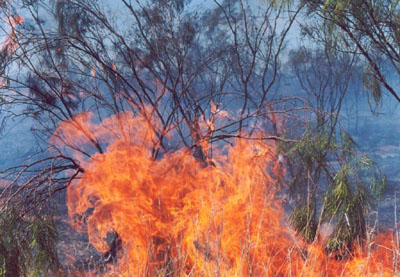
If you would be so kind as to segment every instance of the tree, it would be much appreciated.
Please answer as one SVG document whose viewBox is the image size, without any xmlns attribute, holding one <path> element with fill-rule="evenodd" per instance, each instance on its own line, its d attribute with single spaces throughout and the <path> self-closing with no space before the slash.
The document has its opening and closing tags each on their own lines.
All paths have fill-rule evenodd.
<svg viewBox="0 0 400 277">
<path fill-rule="evenodd" d="M 299 11 L 286 11 L 285 6 L 272 3 L 257 11 L 248 1 L 214 1 L 214 8 L 200 12 L 186 10 L 187 1 L 119 1 L 118 16 L 95 0 L 75 1 L 52 1 L 14 1 L 13 6 L 5 5 L 1 9 L 10 22 L 9 39 L 2 52 L 3 71 L 1 75 L 4 84 L 1 91 L 5 116 L 25 116 L 34 120 L 33 130 L 38 140 L 38 153 L 23 165 L 3 170 L 2 177 L 8 184 L 1 194 L 6 200 L 1 210 L 11 213 L 11 207 L 17 207 L 21 219 L 42 209 L 56 193 L 64 190 L 87 170 L 85 161 L 106 151 L 108 143 L 94 136 L 86 126 L 90 111 L 91 120 L 99 122 L 108 117 L 128 112 L 143 117 L 155 130 L 151 156 L 155 160 L 183 146 L 205 166 L 210 165 L 214 146 L 241 137 L 248 139 L 275 140 L 284 139 L 277 136 L 257 137 L 257 130 L 269 126 L 264 120 L 272 113 L 273 91 L 278 75 L 280 63 L 279 56 L 284 46 L 285 38 Z M 64 122 L 71 122 L 77 138 L 87 141 L 83 146 L 69 140 L 55 130 Z M 124 123 L 120 121 L 120 132 L 111 135 L 116 137 L 125 136 Z M 280 26 L 277 21 L 286 13 L 286 24 Z M 27 15 L 23 21 L 17 14 L 16 10 Z M 291 99 L 280 98 L 277 106 Z M 21 113 L 14 110 L 17 105 L 23 108 Z"/>
<path fill-rule="evenodd" d="M 308 107 L 312 107 L 313 121 L 305 121 L 297 131 L 301 137 L 298 143 L 283 144 L 284 153 L 288 158 L 291 194 L 295 196 L 295 208 L 291 216 L 292 223 L 297 231 L 304 236 L 306 240 L 313 241 L 318 239 L 322 222 L 335 222 L 332 234 L 327 243 L 326 248 L 329 252 L 343 251 L 339 255 L 346 255 L 350 252 L 355 241 L 361 242 L 367 237 L 366 224 L 369 210 L 373 208 L 383 191 L 385 181 L 384 176 L 374 162 L 367 157 L 359 155 L 356 144 L 341 125 L 339 118 L 343 101 L 349 90 L 356 91 L 354 80 L 359 77 L 358 61 L 356 57 L 348 54 L 337 52 L 329 52 L 329 45 L 321 49 L 310 49 L 303 47 L 292 51 L 290 57 L 294 72 L 309 101 Z M 372 183 L 370 177 L 376 178 Z"/>
<path fill-rule="evenodd" d="M 375 101 L 379 101 L 383 91 L 386 91 L 394 97 L 396 101 L 400 102 L 399 94 L 392 80 L 399 72 L 399 5 L 398 1 L 344 1 L 340 0 L 330 1 L 312 1 L 303 1 L 308 6 L 308 13 L 316 16 L 315 19 L 319 21 L 318 25 L 323 27 L 330 36 L 331 45 L 335 50 L 349 52 L 362 57 L 366 63 L 363 79 L 365 88 L 370 90 Z M 312 34 L 314 28 L 306 29 Z"/>
</svg>

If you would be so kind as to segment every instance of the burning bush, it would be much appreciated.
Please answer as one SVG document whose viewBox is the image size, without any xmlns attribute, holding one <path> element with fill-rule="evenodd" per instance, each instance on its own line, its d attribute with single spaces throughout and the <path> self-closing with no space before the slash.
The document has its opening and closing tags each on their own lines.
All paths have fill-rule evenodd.
<svg viewBox="0 0 400 277">
<path fill-rule="evenodd" d="M 243 275 L 267 276 L 280 275 L 284 276 L 352 274 L 393 274 L 394 246 L 388 236 L 365 249 L 360 245 L 355 247 L 342 262 L 336 256 L 327 254 L 321 241 L 308 244 L 296 237 L 295 232 L 287 225 L 277 182 L 281 179 L 284 169 L 278 159 L 275 145 L 261 140 L 237 139 L 234 144 L 215 150 L 212 158 L 205 163 L 196 158 L 190 151 L 178 150 L 164 155 L 157 159 L 152 159 L 154 128 L 145 119 L 128 113 L 109 118 L 98 124 L 92 123 L 89 116 L 78 116 L 76 120 L 64 122 L 56 132 L 53 139 L 81 148 L 92 140 L 107 142 L 107 150 L 86 159 L 78 155 L 84 172 L 80 178 L 72 182 L 68 189 L 67 202 L 72 223 L 79 231 L 88 233 L 91 244 L 99 251 L 105 253 L 111 251 L 106 239 L 110 233 L 117 233 L 121 243 L 116 262 L 109 271 L 125 275 L 220 275 L 224 276 Z M 75 134 L 76 130 L 80 130 L 82 137 Z"/>
</svg>

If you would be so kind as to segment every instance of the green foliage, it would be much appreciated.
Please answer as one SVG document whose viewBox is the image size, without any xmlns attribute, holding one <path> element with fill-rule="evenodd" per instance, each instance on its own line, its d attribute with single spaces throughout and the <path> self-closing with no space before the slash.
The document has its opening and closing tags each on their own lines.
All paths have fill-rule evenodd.
<svg viewBox="0 0 400 277">
<path fill-rule="evenodd" d="M 346 0 L 328 0 L 326 1 L 325 1 L 322 7 L 322 10 L 326 12 L 330 12 L 333 11 L 333 14 L 338 18 L 340 18 L 345 13 L 346 9 L 350 6 L 352 1 Z"/>
<path fill-rule="evenodd" d="M 389 1 L 385 0 L 370 1 L 356 0 L 327 0 L 323 1 L 315 0 L 306 0 L 301 2 L 306 4 L 309 14 L 314 16 L 310 16 L 312 25 L 318 24 L 321 29 L 328 30 L 318 37 L 314 37 L 315 41 L 331 44 L 337 52 L 345 52 L 350 53 L 355 56 L 361 57 L 363 62 L 368 65 L 364 71 L 363 82 L 366 89 L 370 92 L 376 104 L 380 102 L 383 88 L 395 97 L 398 102 L 400 102 L 400 98 L 397 92 L 397 88 L 389 81 L 392 77 L 392 73 L 399 75 L 400 39 L 400 31 L 399 27 L 400 17 L 400 6 L 398 0 L 393 0 Z M 311 24 L 307 23 L 303 25 Z"/>
<path fill-rule="evenodd" d="M 0 269 L 2 276 L 46 276 L 57 271 L 59 267 L 59 262 L 56 249 L 56 243 L 57 239 L 55 225 L 51 217 L 39 214 L 32 216 L 32 219 L 21 219 L 14 209 L 0 213 Z"/>
<path fill-rule="evenodd" d="M 318 237 L 319 227 L 323 222 L 328 222 L 334 225 L 334 230 L 327 241 L 326 248 L 327 252 L 346 253 L 342 251 L 350 251 L 354 242 L 361 243 L 366 236 L 367 220 L 368 212 L 377 204 L 383 193 L 385 186 L 385 177 L 374 162 L 365 155 L 358 153 L 356 145 L 351 136 L 343 130 L 338 130 L 336 136 L 324 128 L 312 129 L 308 128 L 299 143 L 280 146 L 291 161 L 292 177 L 290 193 L 297 203 L 290 217 L 291 223 L 295 229 L 306 241 L 311 242 Z"/>
<path fill-rule="evenodd" d="M 324 132 L 315 132 L 309 128 L 302 137 L 300 141 L 290 147 L 288 153 L 287 153 L 289 157 L 295 157 L 310 166 L 315 163 L 320 163 L 325 161 L 323 157 L 326 151 L 331 151 L 337 148 L 336 144 L 330 143 L 330 138 L 328 133 Z"/>
<path fill-rule="evenodd" d="M 56 248 L 57 236 L 57 232 L 54 223 L 51 218 L 41 217 L 36 217 L 33 221 L 28 227 L 30 234 L 30 242 L 29 249 L 33 254 L 34 252 L 31 267 L 33 276 L 40 276 L 42 272 L 57 271 L 59 264 Z"/>
<path fill-rule="evenodd" d="M 323 219 L 336 222 L 335 229 L 326 246 L 328 251 L 338 251 L 344 248 L 351 249 L 351 246 L 354 241 L 361 242 L 366 236 L 366 229 L 367 215 L 370 209 L 374 207 L 382 195 L 385 187 L 386 178 L 379 170 L 373 161 L 364 155 L 359 156 L 354 155 L 353 159 L 342 166 L 335 175 L 330 185 L 325 197 Z"/>
<path fill-rule="evenodd" d="M 350 249 L 353 241 L 365 238 L 366 234 L 366 215 L 368 206 L 367 199 L 368 192 L 359 187 L 351 188 L 353 184 L 349 183 L 349 176 L 352 169 L 350 166 L 346 165 L 334 176 L 334 181 L 327 193 L 327 197 L 325 198 L 323 219 L 328 220 L 336 219 L 337 223 L 335 229 L 326 246 L 329 252 L 340 250 L 344 248 Z"/>
<path fill-rule="evenodd" d="M 25 272 L 25 264 L 19 261 L 23 259 L 21 252 L 23 248 L 16 236 L 16 218 L 10 215 L 5 214 L 1 214 L 0 217 L 0 267 L 2 275 L 7 276 L 19 276 L 23 272 Z"/>
<path fill-rule="evenodd" d="M 375 105 L 377 105 L 381 102 L 382 98 L 382 92 L 380 84 L 375 75 L 371 67 L 372 66 L 367 66 L 364 71 L 363 74 L 363 84 L 366 90 L 371 92 L 371 95 L 373 98 Z"/>
<path fill-rule="evenodd" d="M 306 205 L 303 206 L 299 205 L 301 206 L 296 207 L 292 213 L 290 217 L 290 221 L 293 226 L 298 233 L 298 234 L 302 235 L 307 242 L 312 242 L 314 239 L 316 235 L 317 227 L 317 223 L 315 219 L 314 212 L 314 210 L 308 209 Z"/>
<path fill-rule="evenodd" d="M 288 136 L 298 138 L 298 143 L 286 143 L 281 147 L 283 154 L 287 156 L 290 179 L 290 194 L 296 204 L 290 221 L 298 233 L 308 241 L 316 240 L 321 223 L 328 222 L 335 228 L 326 245 L 326 250 L 330 252 L 339 252 L 351 249 L 353 242 L 361 242 L 366 237 L 367 215 L 381 197 L 385 186 L 385 177 L 373 161 L 359 151 L 356 144 L 349 134 L 339 126 L 341 104 L 348 87 L 346 81 L 355 69 L 359 69 L 361 65 L 368 64 L 363 73 L 363 85 L 370 93 L 376 106 L 380 103 L 383 95 L 383 86 L 387 89 L 389 85 L 384 83 L 383 73 L 379 71 L 383 63 L 381 52 L 389 53 L 397 47 L 390 47 L 390 52 L 383 48 L 391 39 L 385 40 L 391 33 L 379 29 L 381 25 L 388 24 L 387 30 L 398 30 L 398 24 L 376 23 L 373 19 L 395 18 L 397 12 L 387 13 L 388 3 L 392 4 L 391 11 L 398 10 L 398 3 L 394 4 L 393 1 L 331 0 L 319 1 L 309 0 L 300 2 L 306 5 L 312 20 L 302 25 L 304 35 L 314 40 L 325 51 L 321 51 L 321 60 L 313 60 L 309 51 L 294 52 L 292 64 L 299 80 L 308 97 L 308 101 L 316 106 L 317 111 L 308 124 L 299 128 L 296 134 Z M 319 70 L 312 76 L 308 68 L 333 68 L 333 62 L 343 55 L 349 63 L 338 64 L 339 71 L 329 70 L 327 74 Z M 357 59 L 359 55 L 365 56 L 366 60 Z M 329 60 L 326 65 L 320 61 Z M 353 77 L 360 78 L 357 72 Z M 325 82 L 318 86 L 318 81 Z M 374 43 L 367 43 L 369 39 Z M 332 86 L 328 85 L 332 79 Z"/>
</svg>

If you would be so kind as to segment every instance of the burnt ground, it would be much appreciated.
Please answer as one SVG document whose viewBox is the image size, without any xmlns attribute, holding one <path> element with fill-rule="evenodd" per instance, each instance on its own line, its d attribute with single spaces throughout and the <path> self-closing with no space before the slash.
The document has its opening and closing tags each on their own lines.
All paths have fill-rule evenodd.
<svg viewBox="0 0 400 277">
<path fill-rule="evenodd" d="M 96 273 L 98 269 L 105 270 L 110 259 L 109 255 L 98 252 L 89 242 L 88 234 L 84 233 L 80 233 L 75 230 L 70 223 L 67 207 L 65 201 L 65 193 L 60 193 L 57 197 L 57 209 L 56 224 L 58 231 L 59 238 L 58 243 L 58 253 L 62 266 L 62 271 L 67 276 L 71 275 L 76 276 L 79 272 L 83 273 L 89 272 Z"/>
</svg>

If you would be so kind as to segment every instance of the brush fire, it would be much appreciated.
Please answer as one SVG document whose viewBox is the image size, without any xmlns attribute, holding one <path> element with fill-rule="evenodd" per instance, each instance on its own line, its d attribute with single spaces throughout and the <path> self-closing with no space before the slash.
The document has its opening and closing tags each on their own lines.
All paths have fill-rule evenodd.
<svg viewBox="0 0 400 277">
<path fill-rule="evenodd" d="M 109 265 L 107 274 L 126 276 L 392 276 L 396 273 L 394 263 L 399 252 L 391 232 L 377 235 L 367 243 L 360 243 L 345 257 L 339 258 L 333 253 L 329 254 L 324 248 L 324 240 L 321 235 L 311 243 L 305 243 L 288 224 L 283 205 L 280 188 L 285 169 L 279 161 L 275 144 L 261 140 L 238 139 L 233 143 L 213 150 L 213 158 L 204 162 L 195 157 L 191 151 L 181 149 L 166 153 L 157 159 L 153 158 L 157 137 L 157 123 L 140 116 L 124 113 L 106 119 L 95 124 L 90 113 L 85 113 L 61 124 L 52 139 L 61 141 L 71 149 L 88 149 L 93 141 L 105 143 L 108 149 L 103 153 L 92 154 L 88 159 L 81 151 L 74 154 L 85 169 L 81 177 L 70 183 L 67 194 L 67 203 L 72 224 L 78 231 L 87 233 L 91 244 L 100 252 L 105 253 L 111 249 L 106 237 L 113 233 L 120 239 L 115 262 Z"/>
</svg>

